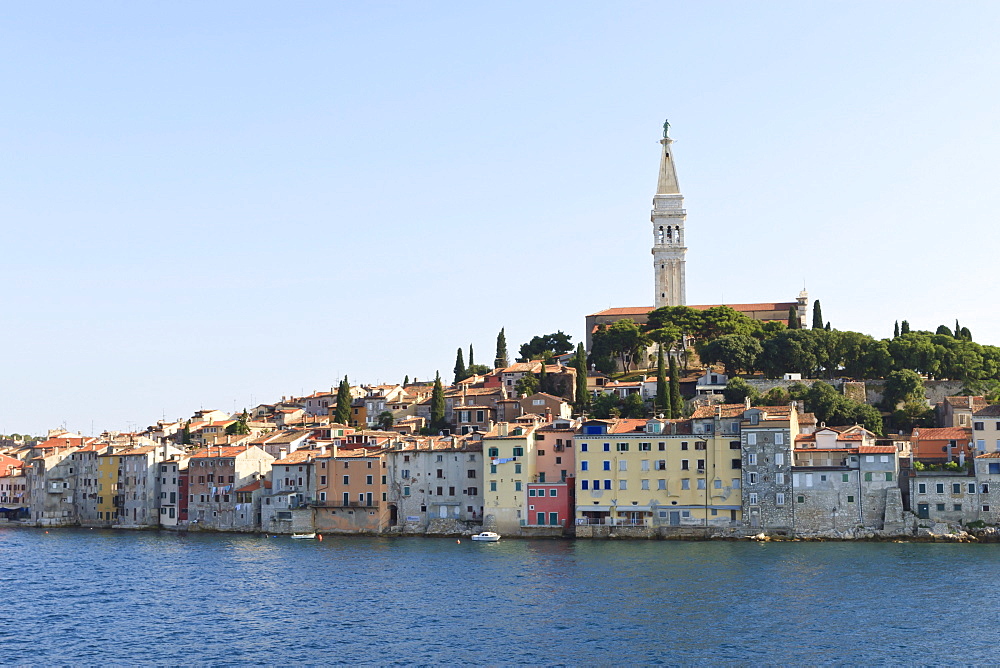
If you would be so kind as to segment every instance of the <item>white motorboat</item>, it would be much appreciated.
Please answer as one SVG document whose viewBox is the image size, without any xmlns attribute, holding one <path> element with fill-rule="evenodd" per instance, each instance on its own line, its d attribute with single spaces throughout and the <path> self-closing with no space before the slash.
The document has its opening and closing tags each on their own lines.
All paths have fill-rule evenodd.
<svg viewBox="0 0 1000 668">
<path fill-rule="evenodd" d="M 317 535 L 316 533 L 301 533 L 299 534 L 292 534 L 290 538 L 297 539 L 315 539 Z"/>
<path fill-rule="evenodd" d="M 471 537 L 472 541 L 487 542 L 496 542 L 500 540 L 501 536 L 494 532 L 488 531 L 484 531 Z"/>
</svg>

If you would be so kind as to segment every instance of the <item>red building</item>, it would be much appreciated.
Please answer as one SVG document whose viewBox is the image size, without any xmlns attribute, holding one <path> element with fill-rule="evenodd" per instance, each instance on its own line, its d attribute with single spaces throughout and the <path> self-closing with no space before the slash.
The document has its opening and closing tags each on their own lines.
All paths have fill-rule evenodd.
<svg viewBox="0 0 1000 668">
<path fill-rule="evenodd" d="M 527 483 L 527 526 L 559 526 L 565 528 L 572 523 L 575 510 L 575 504 L 573 496 L 575 492 L 575 478 L 569 477 L 564 481 L 545 483 Z"/>
</svg>

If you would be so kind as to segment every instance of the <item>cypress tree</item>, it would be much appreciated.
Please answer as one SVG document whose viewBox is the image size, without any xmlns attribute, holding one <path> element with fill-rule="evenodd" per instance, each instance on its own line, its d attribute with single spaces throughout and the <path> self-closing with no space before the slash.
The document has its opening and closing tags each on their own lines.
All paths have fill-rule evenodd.
<svg viewBox="0 0 1000 668">
<path fill-rule="evenodd" d="M 466 369 L 463 358 L 463 351 L 460 346 L 457 350 L 456 360 L 454 370 L 454 383 L 457 383 L 467 377 Z"/>
<path fill-rule="evenodd" d="M 473 367 L 474 365 L 474 355 L 473 344 L 470 343 L 469 352 L 468 367 Z"/>
<path fill-rule="evenodd" d="M 822 314 L 820 301 L 818 299 L 814 301 L 813 310 L 813 320 L 812 329 L 824 329 L 824 322 Z"/>
<path fill-rule="evenodd" d="M 800 329 L 801 326 L 795 306 L 789 306 L 788 312 L 788 316 L 787 325 L 788 329 Z"/>
<path fill-rule="evenodd" d="M 678 366 L 675 359 L 671 355 L 669 364 L 670 408 L 670 417 L 675 419 L 682 417 L 683 405 L 683 399 L 681 395 L 679 380 L 680 382 Z"/>
<path fill-rule="evenodd" d="M 438 431 L 446 427 L 445 416 L 445 401 L 443 388 L 439 372 L 436 372 L 436 376 L 432 393 L 430 409 L 430 426 L 433 431 Z"/>
<path fill-rule="evenodd" d="M 578 411 L 583 411 L 589 402 L 589 394 L 587 390 L 587 358 L 583 342 L 579 342 L 577 348 L 574 364 L 576 372 L 575 402 Z"/>
<path fill-rule="evenodd" d="M 900 333 L 901 335 L 910 333 L 910 326 L 907 320 L 903 320 L 900 327 Z"/>
<path fill-rule="evenodd" d="M 825 330 L 827 331 L 831 331 L 831 323 L 828 321 L 827 321 L 825 326 Z"/>
<path fill-rule="evenodd" d="M 335 422 L 345 425 L 349 425 L 350 420 L 352 399 L 348 377 L 345 375 L 339 386 L 337 394 L 337 403 L 335 415 Z"/>
<path fill-rule="evenodd" d="M 894 330 L 894 338 L 898 338 L 900 335 L 900 331 L 899 320 L 895 321 Z"/>
<path fill-rule="evenodd" d="M 657 389 L 656 404 L 667 417 L 671 414 L 669 386 L 666 374 L 665 364 L 662 344 L 658 346 L 657 363 Z"/>
<path fill-rule="evenodd" d="M 954 333 L 954 337 L 957 339 L 961 339 L 961 327 L 960 327 L 958 319 L 956 317 Z"/>
<path fill-rule="evenodd" d="M 541 368 L 539 375 L 539 392 L 549 393 L 550 389 L 546 369 L 546 360 L 542 359 Z"/>
<path fill-rule="evenodd" d="M 181 435 L 181 445 L 190 445 L 191 443 L 190 420 L 184 424 Z"/>
<path fill-rule="evenodd" d="M 409 377 L 407 374 L 404 378 L 403 385 L 404 387 L 408 385 L 409 385 Z"/>
<path fill-rule="evenodd" d="M 508 359 L 507 346 L 504 328 L 502 328 L 497 336 L 496 353 L 496 357 L 494 363 L 494 368 L 504 368 L 509 366 Z"/>
</svg>

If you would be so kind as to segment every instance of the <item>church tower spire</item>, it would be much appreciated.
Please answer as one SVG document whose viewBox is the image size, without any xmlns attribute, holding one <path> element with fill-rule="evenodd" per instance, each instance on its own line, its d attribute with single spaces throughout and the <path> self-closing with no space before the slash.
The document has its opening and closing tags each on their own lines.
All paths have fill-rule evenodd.
<svg viewBox="0 0 1000 668">
<path fill-rule="evenodd" d="M 685 265 L 684 224 L 687 217 L 679 187 L 671 146 L 673 140 L 668 136 L 669 122 L 664 122 L 663 136 L 660 142 L 662 148 L 658 181 L 651 214 L 654 242 L 652 249 L 655 279 L 655 307 L 686 305 L 685 285 Z"/>
</svg>

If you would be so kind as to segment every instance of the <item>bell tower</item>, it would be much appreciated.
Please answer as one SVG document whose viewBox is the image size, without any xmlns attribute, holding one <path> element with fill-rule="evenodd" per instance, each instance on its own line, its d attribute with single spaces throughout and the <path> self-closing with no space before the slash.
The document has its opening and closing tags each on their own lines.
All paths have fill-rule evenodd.
<svg viewBox="0 0 1000 668">
<path fill-rule="evenodd" d="M 657 188 L 653 200 L 651 218 L 654 241 L 652 249 L 655 279 L 655 307 L 686 305 L 685 278 L 685 263 L 684 226 L 686 215 L 682 196 L 680 192 L 671 148 L 672 140 L 668 137 L 669 122 L 665 122 L 661 141 L 661 157 Z"/>
</svg>

